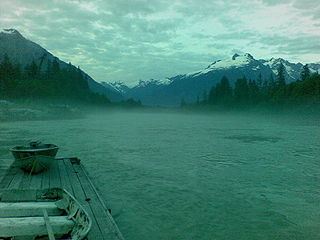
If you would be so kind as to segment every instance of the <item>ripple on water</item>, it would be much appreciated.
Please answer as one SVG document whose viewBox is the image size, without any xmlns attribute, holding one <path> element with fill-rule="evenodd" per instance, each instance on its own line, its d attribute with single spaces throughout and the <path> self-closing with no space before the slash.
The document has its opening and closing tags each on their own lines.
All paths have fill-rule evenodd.
<svg viewBox="0 0 320 240">
<path fill-rule="evenodd" d="M 238 135 L 226 136 L 225 139 L 236 140 L 238 140 L 245 143 L 252 143 L 265 142 L 276 143 L 283 139 L 279 137 L 267 136 L 256 135 L 240 134 L 242 135 Z"/>
</svg>

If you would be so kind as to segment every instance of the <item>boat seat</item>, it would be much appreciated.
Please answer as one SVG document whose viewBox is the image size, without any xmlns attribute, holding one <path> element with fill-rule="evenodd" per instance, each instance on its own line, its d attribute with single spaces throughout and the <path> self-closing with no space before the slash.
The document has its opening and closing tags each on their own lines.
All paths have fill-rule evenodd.
<svg viewBox="0 0 320 240">
<path fill-rule="evenodd" d="M 39 217 L 0 217 L 0 237 L 8 237 L 17 236 L 15 237 L 24 236 L 40 236 L 48 234 L 44 218 L 43 216 Z M 59 235 L 66 234 L 74 227 L 74 222 L 66 216 L 49 216 L 50 225 L 52 226 L 53 233 Z"/>
<path fill-rule="evenodd" d="M 0 217 L 26 217 L 39 216 L 43 216 L 43 210 L 46 209 L 48 213 L 49 216 L 58 215 L 62 215 L 64 211 L 60 209 L 56 206 L 55 202 L 0 202 Z"/>
</svg>

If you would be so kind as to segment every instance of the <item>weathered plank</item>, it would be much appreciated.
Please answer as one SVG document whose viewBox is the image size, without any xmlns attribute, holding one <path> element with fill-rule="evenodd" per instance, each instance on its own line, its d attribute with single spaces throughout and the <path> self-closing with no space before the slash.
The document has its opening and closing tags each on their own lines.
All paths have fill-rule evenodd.
<svg viewBox="0 0 320 240">
<path fill-rule="evenodd" d="M 88 239 L 90 240 L 99 239 L 105 239 L 99 226 L 95 216 L 94 215 L 87 201 L 86 202 L 87 197 L 84 192 L 80 182 L 73 167 L 69 159 L 64 160 L 66 171 L 70 174 L 68 174 L 72 188 L 73 188 L 74 195 L 79 202 L 84 208 L 87 212 L 92 220 L 93 224 L 92 223 L 92 228 L 89 233 L 88 235 Z"/>
<path fill-rule="evenodd" d="M 88 202 L 91 209 L 103 234 L 104 234 L 105 239 L 123 239 L 122 235 L 115 224 L 106 206 L 100 201 L 100 197 L 97 191 L 94 187 L 89 178 L 82 165 L 73 164 L 73 167 L 76 173 L 77 172 L 77 176 L 86 195 L 90 199 Z"/>
<path fill-rule="evenodd" d="M 50 188 L 61 187 L 61 180 L 59 170 L 58 161 L 60 160 L 56 160 L 51 164 L 50 169 Z"/>
<path fill-rule="evenodd" d="M 51 215 L 60 215 L 63 211 L 57 208 L 55 202 L 51 202 L 47 201 L 49 202 L 0 202 L 0 217 L 15 217 L 42 216 L 43 214 L 42 209 L 46 209 L 48 214 Z"/>
<path fill-rule="evenodd" d="M 73 191 L 73 189 L 68 175 L 69 175 L 66 169 L 66 168 L 63 158 L 62 160 L 58 160 L 58 164 L 60 175 L 61 183 L 61 187 L 68 191 L 71 194 L 76 197 Z"/>
<path fill-rule="evenodd" d="M 14 189 L 15 188 L 45 189 L 55 187 L 62 187 L 72 194 L 84 208 L 92 219 L 92 228 L 88 235 L 89 240 L 97 240 L 101 239 L 108 240 L 123 240 L 123 236 L 117 227 L 105 204 L 104 200 L 102 199 L 94 185 L 92 183 L 88 174 L 83 166 L 77 158 L 57 159 L 55 163 L 49 170 L 36 174 L 30 175 L 14 167 L 10 167 L 6 172 L 0 183 L 0 188 Z"/>
<path fill-rule="evenodd" d="M 105 239 L 109 239 L 106 237 L 110 236 L 110 232 L 108 228 L 101 221 L 101 216 L 100 216 L 104 211 L 104 209 L 97 205 L 97 198 L 93 193 L 92 195 L 93 192 L 88 189 L 89 185 L 84 183 L 83 180 L 83 173 L 81 167 L 80 169 L 80 165 L 74 164 L 73 167 L 75 173 L 77 177 L 83 191 L 86 197 L 87 203 L 88 206 L 93 214 L 94 218 L 95 218 L 99 228 L 103 235 L 104 235 Z M 94 202 L 94 204 L 91 203 Z"/>
<path fill-rule="evenodd" d="M 12 180 L 9 185 L 8 188 L 12 189 L 16 189 L 19 188 L 20 185 L 22 181 L 24 176 L 24 172 L 18 168 L 15 168 L 17 172 L 17 174 L 15 174 L 15 175 L 12 179 Z"/>
<path fill-rule="evenodd" d="M 24 172 L 20 174 L 22 175 L 22 177 L 20 182 L 19 184 L 19 188 L 22 189 L 28 189 L 30 188 L 31 178 L 32 180 L 32 175 Z"/>
<path fill-rule="evenodd" d="M 43 172 L 40 173 L 32 175 L 29 186 L 30 189 L 41 189 L 42 182 L 43 176 Z"/>
<path fill-rule="evenodd" d="M 49 170 L 46 170 L 40 173 L 44 176 L 42 178 L 41 189 L 46 189 L 50 188 L 50 175 L 51 169 L 47 169 Z"/>
<path fill-rule="evenodd" d="M 15 176 L 15 175 L 19 173 L 18 172 L 16 168 L 11 166 L 6 170 L 5 174 L 0 183 L 0 189 L 3 188 L 8 188 L 8 187 Z"/>
<path fill-rule="evenodd" d="M 47 230 L 45 224 L 44 217 L 18 217 L 16 218 L 0 218 L 0 229 L 1 237 L 20 236 L 30 235 L 29 236 L 43 235 L 47 234 Z M 53 216 L 49 218 L 52 226 L 53 232 L 56 234 L 64 234 L 68 232 L 73 228 L 74 224 L 73 220 L 69 220 L 67 216 Z"/>
</svg>

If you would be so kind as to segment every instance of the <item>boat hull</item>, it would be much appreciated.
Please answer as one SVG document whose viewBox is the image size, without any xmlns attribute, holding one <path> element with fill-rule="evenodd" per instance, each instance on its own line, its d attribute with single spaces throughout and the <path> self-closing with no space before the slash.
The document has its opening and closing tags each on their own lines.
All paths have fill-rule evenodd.
<svg viewBox="0 0 320 240">
<path fill-rule="evenodd" d="M 20 168 L 24 171 L 35 174 L 43 171 L 48 169 L 54 161 L 56 155 L 58 151 L 58 147 L 56 145 L 50 144 L 42 144 L 44 145 L 39 145 L 39 147 L 32 148 L 24 147 L 15 147 L 10 150 L 12 153 L 15 159 L 14 165 Z"/>
<path fill-rule="evenodd" d="M 39 155 L 35 155 L 23 159 L 19 158 L 15 160 L 14 165 L 16 167 L 18 167 L 24 171 L 31 174 L 36 174 L 46 170 L 50 168 L 50 166 L 54 163 L 55 159 L 55 158 L 51 156 Z"/>
</svg>

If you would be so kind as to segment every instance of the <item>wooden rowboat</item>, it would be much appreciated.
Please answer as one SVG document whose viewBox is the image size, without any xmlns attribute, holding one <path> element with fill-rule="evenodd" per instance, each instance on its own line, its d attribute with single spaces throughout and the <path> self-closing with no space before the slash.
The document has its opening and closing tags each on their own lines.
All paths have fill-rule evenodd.
<svg viewBox="0 0 320 240">
<path fill-rule="evenodd" d="M 45 170 L 49 168 L 55 157 L 59 149 L 56 145 L 52 144 L 42 144 L 39 142 L 31 142 L 29 146 L 17 146 L 10 149 L 15 159 L 14 165 L 29 173 L 38 173 Z"/>
<path fill-rule="evenodd" d="M 51 188 L 53 189 L 40 190 L 30 189 L 26 190 L 16 189 L 9 189 L 0 190 L 0 239 L 48 239 L 52 240 L 57 239 L 70 239 L 79 240 L 85 238 L 91 228 L 92 222 L 87 213 L 75 198 L 65 190 L 60 188 Z"/>
</svg>

